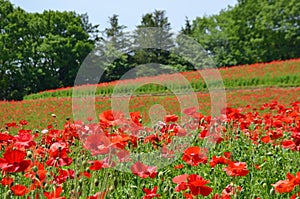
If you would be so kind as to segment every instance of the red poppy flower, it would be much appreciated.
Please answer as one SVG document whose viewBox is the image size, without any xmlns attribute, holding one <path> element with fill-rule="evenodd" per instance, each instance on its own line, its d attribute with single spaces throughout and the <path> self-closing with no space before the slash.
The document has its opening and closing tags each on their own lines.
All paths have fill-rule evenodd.
<svg viewBox="0 0 300 199">
<path fill-rule="evenodd" d="M 289 181 L 296 186 L 296 185 L 300 185 L 300 171 L 298 172 L 297 172 L 296 176 L 293 175 L 289 173 L 286 174 L 288 175 L 286 175 Z"/>
<path fill-rule="evenodd" d="M 292 136 L 291 136 L 294 140 L 296 146 L 300 146 L 300 133 L 300 128 L 298 128 L 299 130 L 295 129 L 296 130 L 292 132 Z"/>
<path fill-rule="evenodd" d="M 25 160 L 26 154 L 24 151 L 18 150 L 13 150 L 9 149 L 3 154 L 3 158 L 0 158 L 0 167 L 3 171 L 8 172 L 21 172 L 25 170 L 30 164 L 32 162 L 29 160 Z"/>
<path fill-rule="evenodd" d="M 183 183 L 181 182 L 186 182 L 189 175 L 187 174 L 184 174 L 177 176 L 172 179 L 172 182 L 178 184 Z"/>
<path fill-rule="evenodd" d="M 187 193 L 183 193 L 185 197 L 185 199 L 196 199 L 197 197 L 191 194 Z"/>
<path fill-rule="evenodd" d="M 111 134 L 110 136 L 110 140 L 112 147 L 120 149 L 124 149 L 126 145 L 127 145 L 129 141 L 132 141 L 131 137 L 126 134 L 124 134 L 120 132 L 118 133 L 120 134 Z"/>
<path fill-rule="evenodd" d="M 153 189 L 143 188 L 143 191 L 147 194 L 142 198 L 145 199 L 151 199 L 156 197 L 159 198 L 160 196 L 160 194 L 155 193 L 157 192 L 157 188 L 159 187 L 155 186 L 154 187 Z"/>
<path fill-rule="evenodd" d="M 94 118 L 92 117 L 87 117 L 87 120 L 90 122 L 94 120 Z"/>
<path fill-rule="evenodd" d="M 7 127 L 12 127 L 17 128 L 18 126 L 16 122 L 12 122 L 10 123 L 6 123 Z"/>
<path fill-rule="evenodd" d="M 271 137 L 268 135 L 264 136 L 261 138 L 261 140 L 264 144 L 265 143 L 269 143 L 271 141 Z"/>
<path fill-rule="evenodd" d="M 175 189 L 175 191 L 179 192 L 180 191 L 184 191 L 189 188 L 190 191 L 192 195 L 196 196 L 199 195 L 207 196 L 212 192 L 212 188 L 211 188 L 205 185 L 209 183 L 209 181 L 203 179 L 202 177 L 195 174 L 187 175 L 189 174 L 184 174 L 177 176 L 172 179 L 172 182 L 176 183 L 177 185 Z"/>
<path fill-rule="evenodd" d="M 182 136 L 186 136 L 187 134 L 187 130 L 179 126 L 175 126 L 177 127 L 173 130 L 175 131 L 177 136 L 181 137 Z"/>
<path fill-rule="evenodd" d="M 166 123 L 171 122 L 176 122 L 178 120 L 178 116 L 174 114 L 172 115 L 166 115 L 164 119 L 164 120 Z"/>
<path fill-rule="evenodd" d="M 254 165 L 257 170 L 260 170 L 261 168 L 259 164 L 256 164 Z"/>
<path fill-rule="evenodd" d="M 209 181 L 203 179 L 202 177 L 195 174 L 191 174 L 188 178 L 188 185 L 190 190 L 193 195 L 198 195 L 200 194 L 204 196 L 208 196 L 212 191 L 212 188 L 211 188 L 205 185 L 209 183 Z"/>
<path fill-rule="evenodd" d="M 119 160 L 119 162 L 130 162 L 131 160 L 130 156 L 130 152 L 126 150 L 122 150 L 118 152 L 117 155 L 117 156 Z"/>
<path fill-rule="evenodd" d="M 158 135 L 156 134 L 152 134 L 144 138 L 144 143 L 146 143 L 151 142 L 154 147 L 157 147 L 159 145 L 160 139 Z"/>
<path fill-rule="evenodd" d="M 138 126 L 143 126 L 141 124 L 141 120 L 142 118 L 139 112 L 131 112 L 130 115 L 131 119 L 135 125 L 136 124 Z"/>
<path fill-rule="evenodd" d="M 89 196 L 85 199 L 105 199 L 105 197 L 108 191 L 104 191 L 106 192 L 98 192 L 95 194 L 91 196 Z"/>
<path fill-rule="evenodd" d="M 280 180 L 274 184 L 271 185 L 274 187 L 276 192 L 281 193 L 287 193 L 292 191 L 294 187 L 294 184 L 292 183 L 288 180 Z"/>
<path fill-rule="evenodd" d="M 292 199 L 297 199 L 299 197 L 300 197 L 300 192 L 296 193 L 298 194 L 294 194 L 289 198 Z M 298 197 L 297 197 L 297 196 L 298 196 Z"/>
<path fill-rule="evenodd" d="M 273 140 L 283 137 L 283 133 L 281 129 L 277 128 L 276 130 L 272 131 L 271 130 L 272 140 Z M 279 121 L 280 124 L 283 122 Z M 274 123 L 273 124 L 274 126 Z"/>
<path fill-rule="evenodd" d="M 86 176 L 84 177 L 90 178 L 91 176 L 91 174 L 89 172 L 85 171 L 83 172 L 82 173 L 81 171 L 80 176 Z"/>
<path fill-rule="evenodd" d="M 34 146 L 37 144 L 33 141 L 34 137 L 34 136 L 29 133 L 30 132 L 23 130 L 21 130 L 17 133 L 19 134 L 15 136 L 16 142 L 15 141 L 14 146 L 21 148 L 24 147 L 26 149 L 32 147 L 30 146 Z"/>
<path fill-rule="evenodd" d="M 14 179 L 9 177 L 5 177 L 1 179 L 1 184 L 4 186 L 10 186 L 14 181 Z"/>
<path fill-rule="evenodd" d="M 68 178 L 73 179 L 74 179 L 74 174 L 75 174 L 74 170 L 69 169 L 67 170 L 59 169 L 58 172 L 59 174 L 55 176 L 54 177 L 53 183 L 57 185 L 60 185 L 64 183 Z"/>
<path fill-rule="evenodd" d="M 28 124 L 29 123 L 25 120 L 20 120 L 19 123 L 21 126 L 24 126 Z"/>
<path fill-rule="evenodd" d="M 28 190 L 26 186 L 20 185 L 15 185 L 10 188 L 10 189 L 14 194 L 16 196 L 24 196 L 27 192 L 28 194 Z"/>
<path fill-rule="evenodd" d="M 84 142 L 84 144 L 85 148 L 89 150 L 93 156 L 101 154 L 105 154 L 109 153 L 111 144 L 111 142 L 105 134 L 101 133 L 99 134 L 92 134 L 88 136 Z"/>
<path fill-rule="evenodd" d="M 296 144 L 291 140 L 286 140 L 282 141 L 282 148 L 287 148 L 293 150 L 296 148 Z"/>
<path fill-rule="evenodd" d="M 210 162 L 210 166 L 213 167 L 214 167 L 218 164 L 227 164 L 229 160 L 228 160 L 225 158 L 221 156 L 219 157 L 213 156 Z"/>
<path fill-rule="evenodd" d="M 228 159 L 232 158 L 231 157 L 231 152 L 224 152 L 224 156 Z"/>
<path fill-rule="evenodd" d="M 154 178 L 157 174 L 156 169 L 155 165 L 154 167 L 145 165 L 142 163 L 138 161 L 139 162 L 137 162 L 131 166 L 131 170 L 133 174 L 138 176 L 142 178 L 148 178 L 146 177 Z"/>
<path fill-rule="evenodd" d="M 67 166 L 71 164 L 72 162 L 72 158 L 70 158 L 67 156 L 67 152 L 69 152 L 69 149 L 67 148 L 67 144 L 62 142 L 56 142 L 51 145 L 49 152 L 49 158 L 47 162 L 45 163 L 49 166 L 56 166 L 54 167 L 63 166 Z"/>
<path fill-rule="evenodd" d="M 175 189 L 176 192 L 185 191 L 187 188 L 188 190 L 187 181 L 189 175 L 187 174 L 183 174 L 178 176 L 177 176 L 172 179 L 172 182 L 177 184 L 176 188 Z"/>
<path fill-rule="evenodd" d="M 103 168 L 103 165 L 102 161 L 96 160 L 95 161 L 91 161 L 88 163 L 92 164 L 89 168 L 89 170 L 96 170 L 94 171 L 99 170 Z"/>
<path fill-rule="evenodd" d="M 119 125 L 124 118 L 124 116 L 122 112 L 118 111 L 106 110 L 108 111 L 105 111 L 100 114 L 99 113 L 100 124 L 103 123 L 104 125 L 113 126 Z"/>
<path fill-rule="evenodd" d="M 230 162 L 228 166 L 229 167 L 227 167 L 222 170 L 226 171 L 226 174 L 230 176 L 244 176 L 248 174 L 249 172 L 246 167 L 246 163 L 244 162 Z"/>
<path fill-rule="evenodd" d="M 46 181 L 47 173 L 48 171 L 44 169 L 44 165 L 38 162 L 36 162 L 33 164 L 27 169 L 28 171 L 24 176 L 31 179 L 32 180 L 32 184 L 30 188 L 32 190 L 43 187 L 43 183 Z M 36 167 L 37 169 L 38 170 L 34 170 L 33 167 Z"/>
<path fill-rule="evenodd" d="M 5 144 L 10 143 L 14 141 L 14 136 L 4 133 L 0 133 L 0 144 Z"/>
<path fill-rule="evenodd" d="M 222 195 L 222 197 L 226 197 L 224 198 L 229 197 L 230 199 L 230 195 L 232 195 L 236 194 L 237 191 L 241 191 L 243 189 L 239 186 L 233 186 L 233 184 L 230 184 L 226 186 L 224 190 L 223 188 Z"/>
<path fill-rule="evenodd" d="M 200 147 L 194 146 L 187 148 L 184 152 L 182 159 L 184 161 L 188 164 L 194 166 L 198 166 L 199 162 L 200 163 L 206 164 L 208 159 L 204 154 L 205 150 L 204 152 Z"/>
<path fill-rule="evenodd" d="M 60 197 L 60 195 L 62 192 L 62 187 L 60 186 L 58 187 L 52 192 L 44 192 L 44 196 L 48 199 L 65 199 L 65 197 Z"/>
<path fill-rule="evenodd" d="M 189 116 L 193 115 L 197 110 L 196 107 L 189 107 L 191 108 L 187 108 L 183 110 L 183 113 Z"/>
<path fill-rule="evenodd" d="M 184 166 L 184 164 L 180 164 L 175 166 L 174 167 L 175 170 L 180 169 L 182 169 Z"/>
</svg>

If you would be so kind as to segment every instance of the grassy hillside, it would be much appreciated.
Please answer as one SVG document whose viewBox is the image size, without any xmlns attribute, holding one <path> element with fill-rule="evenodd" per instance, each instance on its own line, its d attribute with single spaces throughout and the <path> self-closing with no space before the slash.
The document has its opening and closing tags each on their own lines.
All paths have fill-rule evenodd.
<svg viewBox="0 0 300 199">
<path fill-rule="evenodd" d="M 259 63 L 250 65 L 238 66 L 227 68 L 223 68 L 218 70 L 221 76 L 226 89 L 252 88 L 263 87 L 296 87 L 300 86 L 300 59 L 291 59 L 293 60 L 281 61 L 275 61 L 268 63 Z M 146 77 L 134 79 L 116 81 L 97 85 L 96 94 L 98 96 L 108 96 L 113 93 L 124 94 L 132 93 L 139 94 L 163 93 L 182 92 L 186 91 L 189 86 L 196 92 L 208 92 L 207 85 L 204 80 L 201 73 L 209 74 L 209 71 L 195 71 L 185 72 L 178 74 L 174 74 L 162 75 L 154 77 Z M 62 88 L 55 90 L 51 90 L 29 95 L 24 97 L 25 100 L 32 99 L 39 99 L 55 97 L 71 97 L 73 88 L 69 87 L 70 88 Z M 183 83 L 182 81 L 178 81 L 178 75 L 188 80 L 188 83 Z M 147 83 L 141 87 L 137 87 L 137 84 L 144 84 L 142 83 Z M 158 82 L 155 84 L 149 84 L 146 82 Z M 221 85 L 213 85 L 217 87 Z M 119 87 L 116 89 L 116 84 Z"/>
</svg>

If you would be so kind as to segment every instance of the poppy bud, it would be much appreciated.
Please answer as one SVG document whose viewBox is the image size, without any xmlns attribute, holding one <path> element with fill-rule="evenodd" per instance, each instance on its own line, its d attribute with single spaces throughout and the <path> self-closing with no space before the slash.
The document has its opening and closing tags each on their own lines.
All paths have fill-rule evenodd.
<svg viewBox="0 0 300 199">
<path fill-rule="evenodd" d="M 269 152 L 265 154 L 268 156 L 273 156 L 273 153 Z"/>
<path fill-rule="evenodd" d="M 158 178 L 164 177 L 163 176 L 164 172 L 160 171 L 158 174 Z"/>
<path fill-rule="evenodd" d="M 96 179 L 94 181 L 95 186 L 97 187 L 99 185 L 99 181 L 100 180 Z"/>
<path fill-rule="evenodd" d="M 10 191 L 9 189 L 6 193 L 6 196 L 10 196 L 12 193 L 11 189 Z"/>
<path fill-rule="evenodd" d="M 32 157 L 32 152 L 31 151 L 27 151 L 27 157 L 30 158 Z"/>
<path fill-rule="evenodd" d="M 35 172 L 39 171 L 37 170 L 39 169 L 35 166 L 31 169 Z"/>
<path fill-rule="evenodd" d="M 87 161 L 85 159 L 82 163 L 82 164 L 84 167 L 87 166 Z"/>
<path fill-rule="evenodd" d="M 270 195 L 274 195 L 274 188 L 271 188 L 270 193 Z"/>
<path fill-rule="evenodd" d="M 79 186 L 82 186 L 83 181 L 81 180 L 83 179 L 79 179 Z"/>
</svg>

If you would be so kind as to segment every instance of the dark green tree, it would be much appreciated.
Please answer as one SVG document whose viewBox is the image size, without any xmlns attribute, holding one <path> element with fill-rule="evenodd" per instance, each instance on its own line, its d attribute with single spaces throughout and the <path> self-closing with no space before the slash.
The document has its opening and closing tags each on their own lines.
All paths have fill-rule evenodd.
<svg viewBox="0 0 300 199">
<path fill-rule="evenodd" d="M 98 44 L 98 48 L 101 52 L 101 56 L 105 59 L 102 66 L 104 70 L 104 75 L 100 81 L 108 81 L 117 80 L 121 78 L 125 73 L 133 67 L 129 64 L 128 59 L 128 49 L 131 44 L 128 32 L 125 32 L 126 26 L 119 24 L 118 15 L 114 15 L 111 17 L 109 17 L 109 27 L 103 31 L 103 40 Z"/>
<path fill-rule="evenodd" d="M 28 13 L 18 7 L 15 8 L 9 1 L 4 0 L 0 0 L 1 9 L 0 10 L 0 27 L 1 31 L 0 38 L 0 69 L 1 83 L 0 99 L 21 99 L 24 95 L 37 92 L 44 90 L 58 88 L 62 86 L 72 86 L 74 82 L 76 75 L 82 61 L 92 49 L 96 38 L 90 37 L 96 31 L 96 27 L 89 24 L 85 15 L 79 15 L 74 12 L 45 11 L 42 13 Z"/>
<path fill-rule="evenodd" d="M 134 52 L 133 60 L 135 65 L 150 64 L 156 64 L 158 72 L 170 72 L 174 70 L 170 65 L 169 67 L 171 56 L 171 50 L 174 46 L 173 34 L 171 31 L 171 26 L 166 15 L 166 12 L 161 10 L 156 10 L 152 13 L 148 13 L 142 16 L 141 24 L 137 26 L 136 30 L 134 31 L 133 36 L 134 45 L 136 49 Z M 140 66 L 139 76 L 153 75 L 157 74 L 153 70 L 149 71 L 147 66 Z"/>
<path fill-rule="evenodd" d="M 192 26 L 190 21 L 186 16 L 185 20 L 185 24 L 184 27 L 181 28 L 181 33 L 185 34 L 186 35 L 191 35 L 192 33 Z"/>
</svg>

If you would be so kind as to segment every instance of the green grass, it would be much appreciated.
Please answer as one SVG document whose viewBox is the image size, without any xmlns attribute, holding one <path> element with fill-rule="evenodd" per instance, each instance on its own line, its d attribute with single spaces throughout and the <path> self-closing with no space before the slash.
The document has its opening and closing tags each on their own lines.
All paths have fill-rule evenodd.
<svg viewBox="0 0 300 199">
<path fill-rule="evenodd" d="M 124 95 L 133 94 L 137 95 L 142 94 L 186 92 L 191 89 L 195 92 L 208 92 L 212 88 L 223 88 L 223 86 L 227 89 L 252 88 L 259 87 L 296 87 L 300 86 L 300 59 L 292 60 L 278 62 L 265 63 L 250 65 L 233 67 L 220 69 L 216 72 L 208 77 L 210 82 L 209 87 L 205 82 L 202 76 L 202 71 L 194 71 L 175 74 L 156 76 L 158 77 L 146 77 L 133 80 L 126 80 L 100 84 L 96 87 L 87 86 L 76 89 L 80 95 L 97 96 L 109 96 L 113 94 L 117 94 Z M 72 97 L 73 88 L 64 88 L 32 94 L 24 97 L 25 100 L 32 99 L 41 99 L 55 97 Z M 184 77 L 189 83 L 185 83 L 178 81 L 178 77 Z M 212 75 L 217 75 L 215 74 L 220 74 L 221 80 L 214 79 Z M 142 82 L 146 83 L 144 86 L 139 86 Z M 158 83 L 148 83 L 156 81 Z"/>
</svg>

